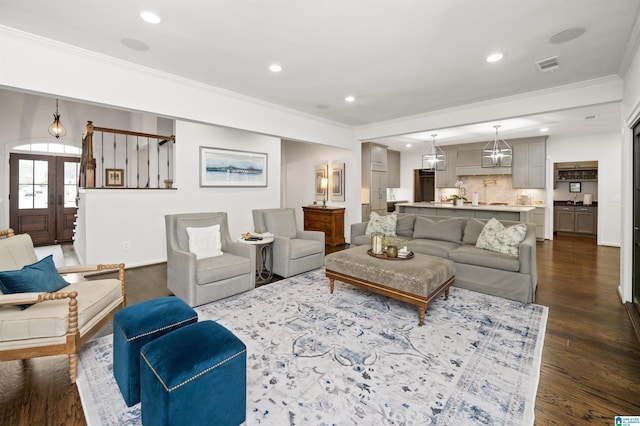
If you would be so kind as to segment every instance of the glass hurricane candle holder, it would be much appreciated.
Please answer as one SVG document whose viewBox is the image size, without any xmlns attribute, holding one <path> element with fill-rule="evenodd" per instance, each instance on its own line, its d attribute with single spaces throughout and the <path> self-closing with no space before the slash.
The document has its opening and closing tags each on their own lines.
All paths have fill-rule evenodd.
<svg viewBox="0 0 640 426">
<path fill-rule="evenodd" d="M 383 254 L 383 246 L 384 234 L 379 232 L 375 232 L 371 234 L 371 249 L 373 254 L 379 255 Z"/>
</svg>

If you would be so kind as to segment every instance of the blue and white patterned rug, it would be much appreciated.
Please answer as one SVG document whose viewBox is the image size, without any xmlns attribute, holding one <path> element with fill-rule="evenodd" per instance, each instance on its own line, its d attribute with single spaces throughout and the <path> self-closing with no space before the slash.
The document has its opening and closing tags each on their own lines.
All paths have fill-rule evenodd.
<svg viewBox="0 0 640 426">
<path fill-rule="evenodd" d="M 533 304 L 528 305 L 452 287 L 449 299 L 438 298 L 427 310 L 424 326 L 418 327 L 417 308 L 337 281 L 334 294 L 329 294 L 329 285 L 323 270 L 316 270 L 197 308 L 200 320 L 214 319 L 231 330 L 247 345 L 247 424 L 290 425 L 422 425 L 426 424 L 449 425 L 532 425 L 548 308 Z M 88 425 L 140 425 L 140 404 L 128 409 L 121 396 L 112 374 L 112 339 L 111 335 L 89 342 L 80 353 L 78 386 Z"/>
</svg>

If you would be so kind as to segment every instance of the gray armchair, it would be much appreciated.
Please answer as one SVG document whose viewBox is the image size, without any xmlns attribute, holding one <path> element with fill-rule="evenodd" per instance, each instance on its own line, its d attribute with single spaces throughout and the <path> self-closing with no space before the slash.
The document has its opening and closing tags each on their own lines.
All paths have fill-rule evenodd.
<svg viewBox="0 0 640 426">
<path fill-rule="evenodd" d="M 192 306 L 197 306 L 256 288 L 255 287 L 256 255 L 254 246 L 235 242 L 231 239 L 228 226 L 227 214 L 223 212 L 213 212 L 209 213 L 192 213 L 165 215 L 167 250 L 167 283 L 169 290 Z M 186 227 L 206 227 L 220 224 L 220 234 L 222 255 L 197 259 L 195 254 L 189 251 L 189 238 Z"/>
<path fill-rule="evenodd" d="M 276 208 L 274 209 L 257 209 L 252 211 L 253 215 L 254 229 L 269 231 L 275 235 L 274 241 L 272 245 L 273 267 L 273 273 L 285 278 L 322 267 L 324 263 L 325 245 L 324 233 L 317 231 L 304 231 L 297 228 L 294 209 L 288 208 Z"/>
</svg>

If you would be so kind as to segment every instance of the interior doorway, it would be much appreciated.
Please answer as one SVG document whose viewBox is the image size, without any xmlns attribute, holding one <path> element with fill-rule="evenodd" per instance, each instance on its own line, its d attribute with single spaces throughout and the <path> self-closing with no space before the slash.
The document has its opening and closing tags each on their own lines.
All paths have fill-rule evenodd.
<svg viewBox="0 0 640 426">
<path fill-rule="evenodd" d="M 80 158 L 74 157 L 11 153 L 9 162 L 10 170 L 9 194 L 10 206 L 10 226 L 17 233 L 26 233 L 30 235 L 35 245 L 41 245 L 72 241 L 73 237 L 77 210 L 76 200 Z"/>
</svg>

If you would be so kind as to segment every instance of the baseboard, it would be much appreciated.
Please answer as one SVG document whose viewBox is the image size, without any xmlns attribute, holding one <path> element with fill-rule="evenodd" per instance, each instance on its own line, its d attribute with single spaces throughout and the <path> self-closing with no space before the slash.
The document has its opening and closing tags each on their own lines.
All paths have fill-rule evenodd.
<svg viewBox="0 0 640 426">
<path fill-rule="evenodd" d="M 637 338 L 640 342 L 640 315 L 634 304 L 630 302 L 626 302 L 625 305 L 627 312 L 629 316 Z"/>
</svg>

